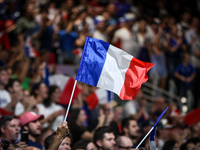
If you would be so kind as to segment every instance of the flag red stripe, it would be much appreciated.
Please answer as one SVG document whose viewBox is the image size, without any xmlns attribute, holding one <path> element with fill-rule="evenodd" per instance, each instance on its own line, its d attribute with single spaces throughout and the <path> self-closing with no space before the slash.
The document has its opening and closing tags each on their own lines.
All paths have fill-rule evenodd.
<svg viewBox="0 0 200 150">
<path fill-rule="evenodd" d="M 98 98 L 95 92 L 91 94 L 86 98 L 86 101 L 89 107 L 89 109 L 94 109 L 98 104 Z"/>
<path fill-rule="evenodd" d="M 124 84 L 121 90 L 120 94 L 120 98 L 123 100 L 131 100 L 136 96 L 140 89 L 143 83 L 147 81 L 148 79 L 147 73 L 150 69 L 150 68 L 154 66 L 154 64 L 141 61 L 133 57 L 130 63 L 130 65 L 127 71 L 126 71 Z"/>
</svg>

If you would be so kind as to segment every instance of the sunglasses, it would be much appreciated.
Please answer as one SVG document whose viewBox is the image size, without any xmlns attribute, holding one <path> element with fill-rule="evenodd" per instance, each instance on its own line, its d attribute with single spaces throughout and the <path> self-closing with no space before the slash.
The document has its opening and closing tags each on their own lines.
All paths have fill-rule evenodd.
<svg viewBox="0 0 200 150">
<path fill-rule="evenodd" d="M 4 150 L 8 150 L 9 148 L 10 142 L 5 140 L 3 141 L 1 141 L 1 146 L 3 149 Z"/>
</svg>

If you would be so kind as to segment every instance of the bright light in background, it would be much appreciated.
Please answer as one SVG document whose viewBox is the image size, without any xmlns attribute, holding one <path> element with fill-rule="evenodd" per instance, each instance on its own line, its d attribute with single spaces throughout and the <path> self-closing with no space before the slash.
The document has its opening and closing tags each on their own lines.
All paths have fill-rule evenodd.
<svg viewBox="0 0 200 150">
<path fill-rule="evenodd" d="M 185 105 L 183 107 L 182 105 L 182 110 L 185 114 L 188 110 L 188 107 Z"/>
<path fill-rule="evenodd" d="M 181 100 L 182 103 L 187 103 L 187 101 L 186 97 L 182 97 Z"/>
</svg>

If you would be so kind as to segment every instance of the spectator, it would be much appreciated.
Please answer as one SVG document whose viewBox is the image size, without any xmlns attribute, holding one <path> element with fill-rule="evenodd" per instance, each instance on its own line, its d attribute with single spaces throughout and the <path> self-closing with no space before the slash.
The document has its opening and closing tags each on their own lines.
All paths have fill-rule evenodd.
<svg viewBox="0 0 200 150">
<path fill-rule="evenodd" d="M 131 117 L 136 119 L 136 121 L 137 119 L 139 123 L 143 121 L 144 120 L 148 119 L 148 114 L 145 109 L 146 105 L 146 100 L 144 99 L 142 90 L 141 89 L 135 97 L 133 101 L 128 101 L 124 106 L 125 115 L 126 117 L 130 117 L 131 115 Z"/>
<path fill-rule="evenodd" d="M 20 132 L 20 124 L 16 116 L 4 115 L 6 116 L 1 117 L 0 122 L 0 136 L 2 140 L 6 140 L 14 144 L 16 144 L 16 142 L 19 136 Z"/>
<path fill-rule="evenodd" d="M 65 138 L 64 138 L 60 144 L 60 147 L 59 145 L 58 150 L 71 150 L 71 139 L 72 141 L 70 134 L 67 134 Z M 48 150 L 50 146 L 53 142 L 55 138 L 56 134 L 56 132 L 55 132 L 49 136 L 45 139 L 44 145 L 46 150 Z"/>
<path fill-rule="evenodd" d="M 20 117 L 20 123 L 22 127 L 22 130 L 28 131 L 28 146 L 32 146 L 36 147 L 40 149 L 43 149 L 43 146 L 37 141 L 37 137 L 41 135 L 41 125 L 40 120 L 44 118 L 44 116 L 42 115 L 37 115 L 36 113 L 32 112 L 28 112 L 24 114 Z"/>
<path fill-rule="evenodd" d="M 166 142 L 163 147 L 162 150 L 178 150 L 179 148 L 177 145 L 176 141 L 172 140 L 170 140 Z"/>
<path fill-rule="evenodd" d="M 114 133 L 112 129 L 113 128 L 107 127 L 101 127 L 97 129 L 96 128 L 94 135 L 93 140 L 95 144 L 99 150 L 104 150 L 108 149 L 113 150 L 115 149 L 115 143 L 116 145 Z"/>
<path fill-rule="evenodd" d="M 139 127 L 136 120 L 132 118 L 124 118 L 121 123 L 122 127 L 122 131 L 124 136 L 129 137 L 132 141 L 134 147 L 136 147 L 136 138 L 140 135 L 138 134 L 139 128 Z"/>
<path fill-rule="evenodd" d="M 73 109 L 70 116 L 69 123 L 69 128 L 73 136 L 73 144 L 80 140 L 81 139 L 90 140 L 94 139 L 93 138 L 94 131 L 90 132 L 88 131 L 86 127 L 83 126 L 84 122 L 85 124 L 86 116 L 84 110 L 80 109 Z M 102 126 L 104 121 L 105 116 L 100 116 L 98 120 L 98 125 L 95 127 L 97 128 Z"/>
<path fill-rule="evenodd" d="M 130 149 L 133 148 L 133 144 L 130 138 L 129 138 L 125 136 L 119 136 L 116 140 L 116 150 L 126 149 Z"/>
<path fill-rule="evenodd" d="M 190 57 L 188 53 L 183 53 L 182 59 L 182 63 L 178 65 L 176 69 L 175 76 L 176 77 L 181 81 L 179 87 L 179 95 L 182 96 L 187 96 L 185 95 L 188 89 L 189 90 L 192 92 L 193 92 L 193 81 L 195 77 L 196 73 L 195 69 L 190 63 Z"/>
<path fill-rule="evenodd" d="M 6 109 L 10 112 L 13 113 L 15 112 L 16 104 L 20 101 L 21 101 L 23 97 L 23 93 L 21 85 L 19 80 L 17 79 L 10 79 L 8 85 L 7 84 L 6 88 L 9 92 L 11 96 L 12 100 L 8 105 Z"/>
<path fill-rule="evenodd" d="M 80 140 L 76 143 L 75 144 L 73 147 L 73 150 L 77 150 L 81 149 L 88 150 L 97 150 L 97 148 L 94 144 L 94 143 L 87 140 Z"/>
<path fill-rule="evenodd" d="M 11 97 L 9 93 L 5 88 L 7 85 L 9 80 L 8 77 L 6 69 L 8 68 L 5 67 L 0 67 L 0 104 L 1 108 L 6 108 L 7 106 L 11 101 Z"/>
</svg>

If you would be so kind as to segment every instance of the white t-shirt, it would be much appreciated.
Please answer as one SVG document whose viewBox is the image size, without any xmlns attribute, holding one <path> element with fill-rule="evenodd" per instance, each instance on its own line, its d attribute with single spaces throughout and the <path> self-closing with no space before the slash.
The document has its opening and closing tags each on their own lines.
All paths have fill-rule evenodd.
<svg viewBox="0 0 200 150">
<path fill-rule="evenodd" d="M 18 102 L 15 107 L 14 115 L 15 114 L 16 116 L 20 116 L 23 112 L 24 114 L 25 109 L 24 111 L 24 107 L 21 102 Z"/>
<path fill-rule="evenodd" d="M 120 48 L 130 54 L 134 56 L 134 57 L 138 57 L 140 48 L 139 47 L 138 43 L 136 42 L 136 38 L 135 34 L 134 36 L 132 32 L 125 28 L 121 28 L 119 29 L 115 32 L 114 37 L 112 41 L 114 43 L 116 43 L 119 39 L 121 43 L 121 47 Z"/>
<path fill-rule="evenodd" d="M 42 104 L 37 104 L 38 111 L 38 115 L 39 114 L 45 115 L 43 116 L 46 118 L 48 117 L 55 112 L 60 111 L 58 110 L 63 110 L 63 107 L 57 104 L 53 103 L 48 107 L 46 107 Z M 51 127 L 52 129 L 52 130 L 56 131 L 58 126 L 62 123 L 64 119 L 64 115 L 61 115 L 57 117 L 54 121 Z M 44 123 L 44 127 L 47 127 L 48 126 L 47 122 L 45 125 Z"/>
<path fill-rule="evenodd" d="M 0 90 L 0 106 L 1 108 L 5 108 L 11 101 L 11 98 L 9 92 L 5 90 Z"/>
</svg>

